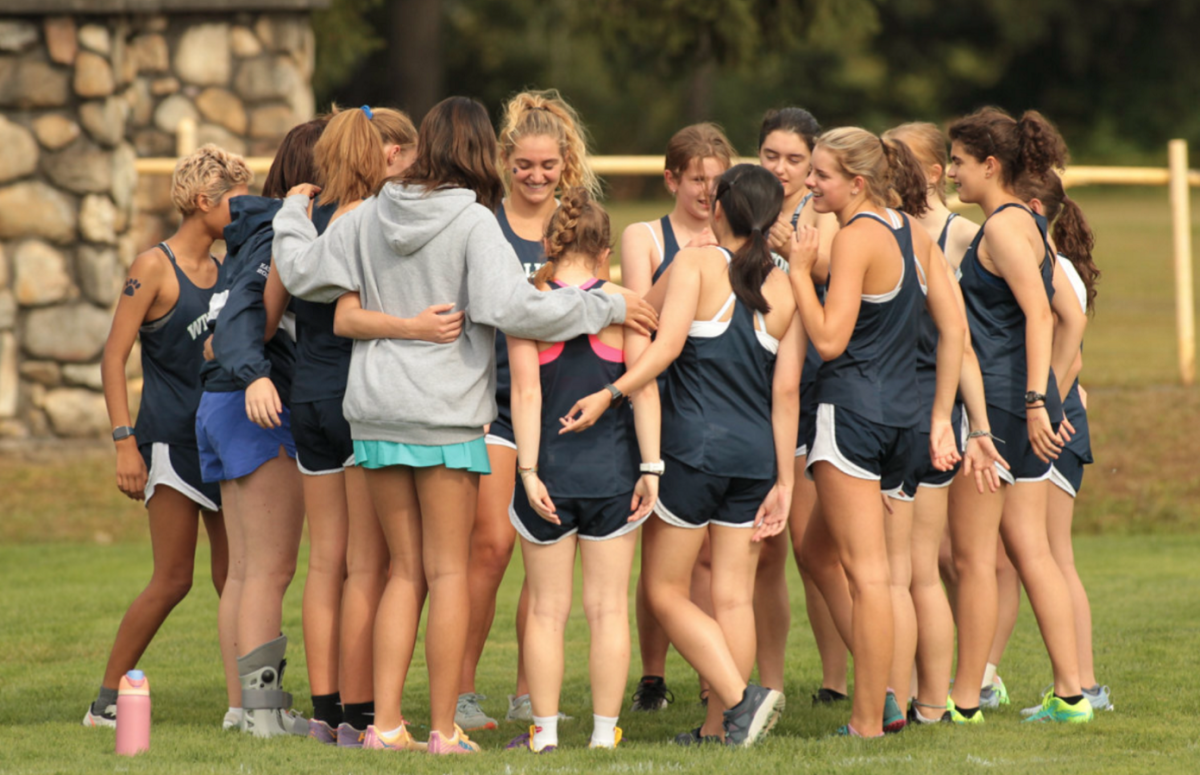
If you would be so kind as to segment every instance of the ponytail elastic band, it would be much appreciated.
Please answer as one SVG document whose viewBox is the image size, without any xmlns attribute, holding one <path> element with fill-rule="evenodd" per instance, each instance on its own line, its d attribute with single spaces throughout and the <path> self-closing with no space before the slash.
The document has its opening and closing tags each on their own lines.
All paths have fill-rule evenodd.
<svg viewBox="0 0 1200 775">
<path fill-rule="evenodd" d="M 373 120 L 373 113 L 371 109 L 368 105 L 362 105 L 361 109 L 368 119 L 369 120 Z"/>
</svg>

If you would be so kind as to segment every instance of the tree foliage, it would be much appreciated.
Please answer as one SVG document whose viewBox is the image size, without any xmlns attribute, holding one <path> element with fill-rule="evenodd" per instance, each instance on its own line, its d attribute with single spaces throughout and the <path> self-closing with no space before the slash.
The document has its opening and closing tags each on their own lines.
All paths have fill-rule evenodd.
<svg viewBox="0 0 1200 775">
<path fill-rule="evenodd" d="M 856 124 L 877 130 L 910 119 L 944 121 L 988 103 L 1016 112 L 1037 107 L 1059 124 L 1079 159 L 1159 157 L 1166 139 L 1183 136 L 1200 143 L 1200 48 L 1193 42 L 1200 25 L 1200 5 L 1190 0 L 898 0 L 591 0 L 446 0 L 441 5 L 444 61 L 427 64 L 441 71 L 446 92 L 478 96 L 497 114 L 504 99 L 523 87 L 557 87 L 577 106 L 603 152 L 658 153 L 674 130 L 700 116 L 722 123 L 741 151 L 750 154 L 763 110 L 790 103 L 806 106 L 828 126 Z M 356 100 L 400 103 L 380 53 L 381 0 L 336 0 L 318 21 L 318 95 L 325 100 L 348 92 Z"/>
</svg>

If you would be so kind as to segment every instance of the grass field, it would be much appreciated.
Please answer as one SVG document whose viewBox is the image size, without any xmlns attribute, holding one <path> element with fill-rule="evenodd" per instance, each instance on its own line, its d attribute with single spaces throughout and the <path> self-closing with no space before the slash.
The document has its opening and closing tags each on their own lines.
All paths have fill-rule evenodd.
<svg viewBox="0 0 1200 775">
<path fill-rule="evenodd" d="M 562 727 L 563 751 L 549 757 L 498 751 L 451 764 L 406 754 L 400 761 L 370 752 L 338 752 L 302 740 L 258 741 L 218 731 L 225 702 L 214 628 L 216 600 L 206 574 L 208 550 L 202 539 L 194 592 L 173 615 L 142 661 L 154 688 L 154 745 L 150 754 L 129 761 L 112 756 L 112 733 L 77 726 L 95 691 L 118 620 L 149 575 L 150 557 L 142 509 L 116 493 L 108 445 L 26 447 L 0 453 L 0 591 L 0 773 L 115 772 L 506 772 L 706 772 L 749 767 L 764 771 L 836 772 L 1198 772 L 1200 763 L 1195 724 L 1200 714 L 1200 563 L 1200 433 L 1200 390 L 1177 387 L 1169 223 L 1165 190 L 1074 191 L 1097 230 L 1097 261 L 1104 272 L 1096 317 L 1088 331 L 1083 383 L 1089 386 L 1096 465 L 1089 468 L 1078 506 L 1078 561 L 1094 605 L 1097 672 L 1113 689 L 1117 711 L 1084 728 L 1020 727 L 1017 708 L 1034 702 L 1050 671 L 1031 615 L 1026 606 L 1001 672 L 1013 692 L 1013 706 L 989 715 L 986 727 L 917 729 L 878 743 L 825 738 L 846 717 L 847 709 L 811 708 L 807 697 L 818 688 L 819 668 L 794 568 L 790 576 L 794 615 L 789 649 L 788 710 L 773 737 L 755 752 L 683 751 L 663 742 L 700 721 L 692 672 L 672 653 L 667 677 L 679 700 L 661 715 L 621 718 L 627 742 L 616 753 L 583 751 L 590 731 L 586 660 L 569 660 L 562 708 L 579 719 Z M 513 609 L 521 577 L 519 560 L 512 565 L 500 594 L 499 613 L 479 674 L 485 709 L 501 715 L 514 672 Z M 299 614 L 306 549 L 285 604 L 284 629 L 294 638 L 286 684 L 306 712 L 308 695 Z M 420 738 L 427 714 L 424 666 L 418 650 L 404 707 Z M 665 202 L 614 205 L 614 238 L 629 223 L 663 214 Z M 568 631 L 568 654 L 586 654 L 586 627 L 578 605 Z M 496 750 L 521 729 L 512 724 L 474 738 Z"/>
</svg>

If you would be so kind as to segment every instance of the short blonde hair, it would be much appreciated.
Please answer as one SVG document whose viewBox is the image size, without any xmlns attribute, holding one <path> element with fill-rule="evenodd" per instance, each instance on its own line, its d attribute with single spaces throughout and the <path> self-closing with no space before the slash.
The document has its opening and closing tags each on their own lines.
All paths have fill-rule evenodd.
<svg viewBox="0 0 1200 775">
<path fill-rule="evenodd" d="M 199 209 L 197 202 L 201 195 L 205 196 L 211 204 L 219 203 L 228 192 L 237 186 L 250 184 L 254 177 L 242 157 L 224 150 L 213 144 L 206 144 L 178 162 L 172 176 L 172 202 L 183 217 L 188 217 Z"/>
</svg>

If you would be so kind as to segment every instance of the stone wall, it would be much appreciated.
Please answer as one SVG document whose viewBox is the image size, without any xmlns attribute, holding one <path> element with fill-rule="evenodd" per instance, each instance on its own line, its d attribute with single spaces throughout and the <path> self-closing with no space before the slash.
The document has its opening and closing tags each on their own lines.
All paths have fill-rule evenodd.
<svg viewBox="0 0 1200 775">
<path fill-rule="evenodd" d="M 212 142 L 240 154 L 270 156 L 286 131 L 315 112 L 310 84 L 315 44 L 307 12 L 293 10 L 314 3 L 273 1 L 260 6 L 283 10 L 214 14 L 199 12 L 160 14 L 122 12 L 40 16 L 0 9 L 0 437 L 50 436 L 106 436 L 110 427 L 101 390 L 99 361 L 125 271 L 137 254 L 170 234 L 177 220 L 170 205 L 170 176 L 137 176 L 136 157 L 175 156 L 177 128 L 183 118 L 195 120 L 197 143 Z M 129 359 L 132 384 L 137 388 L 138 352 Z M 43 0 L 42 12 L 53 12 L 56 0 Z M 92 8 L 120 5 L 100 0 Z"/>
</svg>

